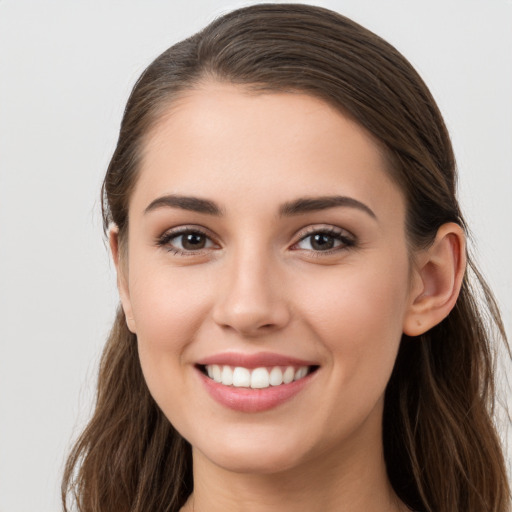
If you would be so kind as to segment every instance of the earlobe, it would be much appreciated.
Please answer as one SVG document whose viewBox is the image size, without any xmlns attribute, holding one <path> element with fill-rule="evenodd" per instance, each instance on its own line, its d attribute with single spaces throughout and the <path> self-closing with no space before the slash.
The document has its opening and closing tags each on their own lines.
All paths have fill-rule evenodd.
<svg viewBox="0 0 512 512">
<path fill-rule="evenodd" d="M 440 226 L 435 240 L 431 246 L 422 253 L 417 264 L 414 277 L 418 285 L 413 288 L 407 313 L 404 319 L 403 332 L 410 336 L 419 336 L 442 321 L 450 312 L 456 303 L 461 287 L 466 265 L 466 255 L 465 236 L 461 227 L 454 223 L 448 223 Z"/>
<path fill-rule="evenodd" d="M 116 268 L 117 278 L 117 285 L 123 310 L 125 314 L 127 326 L 132 333 L 136 333 L 135 323 L 133 316 L 130 298 L 129 288 L 127 280 L 127 264 L 120 248 L 119 235 L 119 230 L 116 224 L 112 224 L 109 228 L 109 243 L 113 260 Z"/>
</svg>

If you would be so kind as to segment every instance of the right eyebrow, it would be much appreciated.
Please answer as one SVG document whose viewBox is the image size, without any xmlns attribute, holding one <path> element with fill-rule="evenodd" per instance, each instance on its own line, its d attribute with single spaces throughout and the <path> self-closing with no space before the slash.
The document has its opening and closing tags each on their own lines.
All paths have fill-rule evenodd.
<svg viewBox="0 0 512 512">
<path fill-rule="evenodd" d="M 154 200 L 145 208 L 144 213 L 145 214 L 157 209 L 165 207 L 176 208 L 216 216 L 221 216 L 223 213 L 220 207 L 213 201 L 189 196 L 184 196 L 171 194 L 160 197 Z"/>
<path fill-rule="evenodd" d="M 308 197 L 300 198 L 292 202 L 288 202 L 281 206 L 280 211 L 280 216 L 290 216 L 302 214 L 309 212 L 319 211 L 336 207 L 348 207 L 357 209 L 363 211 L 376 221 L 377 217 L 373 211 L 365 204 L 355 198 L 344 196 L 321 196 L 319 197 Z"/>
</svg>

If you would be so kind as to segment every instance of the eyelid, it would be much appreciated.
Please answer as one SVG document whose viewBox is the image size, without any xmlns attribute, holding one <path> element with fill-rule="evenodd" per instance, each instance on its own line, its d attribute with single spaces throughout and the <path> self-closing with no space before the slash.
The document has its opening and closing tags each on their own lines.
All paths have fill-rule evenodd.
<svg viewBox="0 0 512 512">
<path fill-rule="evenodd" d="M 326 224 L 315 224 L 306 227 L 300 230 L 296 236 L 297 242 L 312 234 L 319 233 L 326 233 L 336 235 L 341 235 L 347 238 L 353 239 L 355 242 L 356 236 L 349 231 L 347 229 L 332 225 Z"/>
<path fill-rule="evenodd" d="M 357 240 L 356 236 L 346 229 L 337 226 L 321 224 L 307 226 L 299 231 L 295 237 L 295 241 L 290 248 L 291 250 L 302 251 L 310 253 L 320 257 L 346 250 L 357 245 Z M 154 244 L 176 254 L 190 256 L 203 254 L 212 250 L 220 248 L 220 245 L 209 229 L 199 225 L 181 225 L 173 228 L 169 228 L 160 235 L 156 237 Z M 209 239 L 216 247 L 210 247 L 194 250 L 187 250 L 174 247 L 169 244 L 171 240 L 187 233 L 198 233 Z M 322 251 L 320 250 L 296 248 L 298 243 L 315 234 L 326 234 L 331 236 L 342 242 L 341 245 Z"/>
<path fill-rule="evenodd" d="M 200 255 L 213 249 L 212 247 L 205 248 L 194 250 L 185 250 L 170 246 L 169 242 L 173 239 L 188 233 L 199 233 L 207 238 L 218 248 L 219 244 L 209 230 L 199 225 L 181 225 L 174 228 L 167 229 L 160 235 L 156 237 L 154 244 L 176 254 L 185 255 Z"/>
<path fill-rule="evenodd" d="M 327 225 L 314 225 L 306 227 L 297 234 L 296 241 L 292 244 L 291 249 L 293 250 L 309 252 L 317 256 L 327 255 L 348 249 L 357 245 L 357 240 L 356 236 L 346 229 L 331 225 Z M 318 251 L 306 249 L 294 248 L 298 243 L 315 234 L 326 234 L 338 239 L 342 242 L 341 246 L 323 251 Z"/>
</svg>

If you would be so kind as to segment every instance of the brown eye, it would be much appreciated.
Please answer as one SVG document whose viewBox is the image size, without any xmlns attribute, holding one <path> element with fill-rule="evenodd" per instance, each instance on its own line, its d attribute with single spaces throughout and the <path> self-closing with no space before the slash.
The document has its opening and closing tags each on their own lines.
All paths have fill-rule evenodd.
<svg viewBox="0 0 512 512">
<path fill-rule="evenodd" d="M 179 230 L 181 231 L 168 232 L 157 240 L 157 244 L 176 254 L 191 254 L 206 249 L 216 248 L 216 245 L 209 236 L 202 232 L 197 230 Z"/>
<path fill-rule="evenodd" d="M 312 248 L 315 250 L 327 250 L 332 249 L 335 245 L 336 240 L 331 236 L 327 234 L 321 233 L 317 233 L 319 234 L 312 235 L 310 243 Z"/>
<path fill-rule="evenodd" d="M 326 252 L 332 250 L 341 250 L 355 245 L 355 241 L 346 231 L 328 230 L 318 230 L 303 237 L 295 246 L 297 249 L 318 252 Z"/>
<path fill-rule="evenodd" d="M 207 241 L 207 237 L 199 232 L 194 232 L 184 234 L 177 238 L 181 238 L 181 244 L 183 249 L 188 250 L 196 250 L 205 248 Z"/>
</svg>

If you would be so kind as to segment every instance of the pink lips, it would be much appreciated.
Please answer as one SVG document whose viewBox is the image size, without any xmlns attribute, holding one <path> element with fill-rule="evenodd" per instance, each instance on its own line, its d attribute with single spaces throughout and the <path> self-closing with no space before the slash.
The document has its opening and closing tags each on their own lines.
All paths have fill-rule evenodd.
<svg viewBox="0 0 512 512">
<path fill-rule="evenodd" d="M 297 367 L 304 366 L 315 366 L 315 362 L 308 361 L 278 354 L 265 352 L 247 355 L 238 353 L 233 353 L 229 352 L 208 357 L 197 362 L 197 364 L 203 366 L 216 364 L 219 365 L 240 366 L 250 369 L 261 367 L 284 366 L 293 366 Z"/>
<path fill-rule="evenodd" d="M 310 373 L 305 377 L 287 384 L 260 389 L 226 386 L 211 379 L 198 368 L 197 373 L 210 396 L 216 401 L 227 408 L 240 412 L 253 413 L 265 411 L 275 408 L 291 399 L 310 383 L 316 373 Z M 300 367 L 305 366 L 315 366 L 314 362 L 299 359 L 272 353 L 261 353 L 250 355 L 234 353 L 226 353 L 212 356 L 198 361 L 197 366 L 216 365 L 240 366 L 250 369 L 261 367 L 288 366 Z"/>
</svg>

